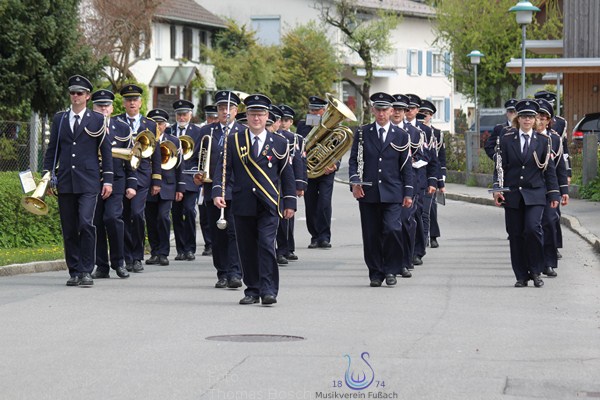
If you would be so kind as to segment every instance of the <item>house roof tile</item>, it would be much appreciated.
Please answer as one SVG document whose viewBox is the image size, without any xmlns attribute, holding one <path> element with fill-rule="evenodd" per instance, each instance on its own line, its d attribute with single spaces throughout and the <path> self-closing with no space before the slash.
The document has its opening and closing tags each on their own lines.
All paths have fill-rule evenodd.
<svg viewBox="0 0 600 400">
<path fill-rule="evenodd" d="M 171 20 L 211 26 L 216 27 L 226 27 L 226 22 L 197 3 L 193 0 L 163 0 L 157 8 L 155 14 L 155 18 Z"/>
</svg>

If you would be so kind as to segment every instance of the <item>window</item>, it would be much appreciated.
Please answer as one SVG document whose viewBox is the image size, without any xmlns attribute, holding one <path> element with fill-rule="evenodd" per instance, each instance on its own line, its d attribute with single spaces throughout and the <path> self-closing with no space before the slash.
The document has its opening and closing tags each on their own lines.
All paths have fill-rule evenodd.
<svg viewBox="0 0 600 400">
<path fill-rule="evenodd" d="M 275 45 L 280 45 L 280 16 L 260 16 L 258 17 L 251 17 L 252 24 L 252 28 L 256 33 L 257 38 L 259 43 L 266 46 Z"/>
<path fill-rule="evenodd" d="M 450 98 L 437 97 L 439 98 L 428 98 L 428 100 L 432 102 L 435 107 L 437 111 L 432 117 L 432 121 L 437 122 L 450 122 Z"/>
<path fill-rule="evenodd" d="M 183 58 L 187 59 L 189 61 L 193 60 L 193 32 L 191 27 L 183 27 Z"/>
<path fill-rule="evenodd" d="M 200 57 L 199 59 L 201 63 L 205 63 L 209 60 L 207 60 L 206 52 L 203 47 L 209 47 L 209 42 L 208 44 L 209 37 L 208 32 L 200 29 L 199 34 L 200 53 Z"/>
<path fill-rule="evenodd" d="M 170 27 L 170 58 L 172 59 L 176 59 L 176 54 L 177 34 L 176 26 L 172 25 Z"/>
<path fill-rule="evenodd" d="M 155 25 L 154 28 L 154 35 L 153 39 L 154 45 L 154 54 L 155 60 L 162 60 L 162 48 L 161 43 L 162 45 L 161 29 L 159 25 Z"/>
<path fill-rule="evenodd" d="M 409 49 L 407 55 L 407 74 L 413 76 L 417 76 L 422 74 L 422 51 L 415 49 Z"/>
</svg>

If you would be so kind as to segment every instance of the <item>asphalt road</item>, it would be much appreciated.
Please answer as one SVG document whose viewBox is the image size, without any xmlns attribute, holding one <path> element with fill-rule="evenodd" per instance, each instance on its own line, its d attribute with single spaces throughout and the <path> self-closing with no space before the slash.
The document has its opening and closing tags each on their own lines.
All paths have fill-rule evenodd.
<svg viewBox="0 0 600 400">
<path fill-rule="evenodd" d="M 448 200 L 446 207 L 440 207 L 440 249 L 430 249 L 411 279 L 399 279 L 397 287 L 370 288 L 363 257 L 357 205 L 344 185 L 335 185 L 332 250 L 310 250 L 301 207 L 297 224 L 297 253 L 301 260 L 281 268 L 281 288 L 277 306 L 238 306 L 242 291 L 212 288 L 217 278 L 209 257 L 198 257 L 195 262 L 173 262 L 167 267 L 147 267 L 145 272 L 126 279 L 97 280 L 93 289 L 65 287 L 66 271 L 0 277 L 0 399 L 278 399 L 355 398 L 445 399 L 565 399 L 600 398 L 600 265 L 598 256 L 571 232 L 564 228 L 565 245 L 557 279 L 545 279 L 545 288 L 514 288 L 502 209 Z M 216 335 L 248 335 L 239 342 L 206 339 Z M 355 391 L 348 386 L 359 386 L 362 379 L 367 388 Z M 349 385 L 345 379 L 350 358 Z M 304 338 L 293 342 L 289 336 Z"/>
</svg>

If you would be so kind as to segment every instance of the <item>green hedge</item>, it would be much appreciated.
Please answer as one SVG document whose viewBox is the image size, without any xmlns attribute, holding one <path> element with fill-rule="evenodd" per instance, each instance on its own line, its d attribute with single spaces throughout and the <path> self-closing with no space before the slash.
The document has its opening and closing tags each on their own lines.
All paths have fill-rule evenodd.
<svg viewBox="0 0 600 400">
<path fill-rule="evenodd" d="M 40 245 L 62 244 L 61 228 L 56 198 L 52 196 L 47 196 L 43 199 L 49 207 L 49 215 L 41 216 L 35 215 L 25 210 L 20 201 L 24 196 L 18 172 L 0 172 L 0 248 L 5 249 L 9 248 L 36 247 Z M 39 174 L 36 174 L 36 179 L 40 178 Z"/>
</svg>

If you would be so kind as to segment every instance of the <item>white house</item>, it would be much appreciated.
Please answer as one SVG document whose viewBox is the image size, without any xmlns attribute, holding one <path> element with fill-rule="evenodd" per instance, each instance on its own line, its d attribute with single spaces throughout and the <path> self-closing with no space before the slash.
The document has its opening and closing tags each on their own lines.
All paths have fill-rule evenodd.
<svg viewBox="0 0 600 400">
<path fill-rule="evenodd" d="M 435 34 L 433 28 L 435 21 L 435 10 L 421 1 L 407 0 L 357 0 L 358 5 L 368 13 L 383 9 L 395 11 L 401 16 L 401 22 L 392 33 L 392 41 L 395 45 L 392 53 L 376 61 L 376 67 L 371 92 L 382 91 L 392 94 L 397 93 L 412 93 L 432 101 L 438 110 L 433 125 L 443 130 L 453 130 L 453 99 L 454 95 L 453 82 L 448 76 L 449 55 L 434 47 Z M 320 22 L 319 12 L 315 7 L 315 0 L 276 0 L 272 1 L 258 0 L 194 0 L 216 15 L 232 19 L 241 24 L 245 24 L 257 32 L 257 38 L 264 44 L 279 44 L 282 36 L 286 31 L 299 25 L 303 25 L 312 20 Z M 348 53 L 342 55 L 346 66 L 344 76 L 360 84 L 365 72 L 357 55 Z M 342 93 L 343 100 L 352 107 L 360 103 L 354 88 L 348 84 L 344 84 L 336 89 L 338 93 Z M 329 26 L 332 43 L 339 45 L 341 41 L 341 33 Z"/>
</svg>

